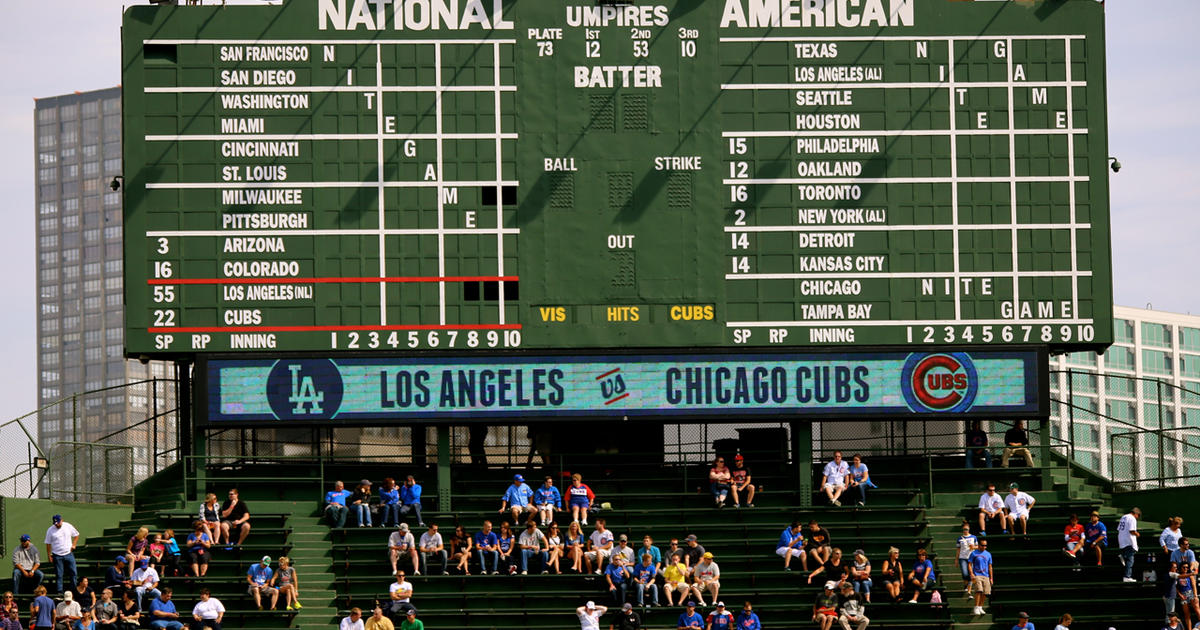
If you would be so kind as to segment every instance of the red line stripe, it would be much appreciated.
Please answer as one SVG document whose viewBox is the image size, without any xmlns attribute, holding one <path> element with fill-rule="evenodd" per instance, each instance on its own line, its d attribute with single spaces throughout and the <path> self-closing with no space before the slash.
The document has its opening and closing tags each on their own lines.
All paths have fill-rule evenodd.
<svg viewBox="0 0 1200 630">
<path fill-rule="evenodd" d="M 150 285 L 202 285 L 211 284 L 215 285 L 232 284 L 313 284 L 336 283 L 411 283 L 434 282 L 506 281 L 519 281 L 519 276 L 448 276 L 444 277 L 428 276 L 406 276 L 404 277 L 335 277 L 313 278 L 226 278 L 150 279 L 146 281 Z"/>
<path fill-rule="evenodd" d="M 605 402 L 605 405 L 609 405 L 630 396 L 630 393 L 626 393 L 611 400 Z"/>
<path fill-rule="evenodd" d="M 227 332 L 311 332 L 334 331 L 376 331 L 409 330 L 521 330 L 521 324 L 464 324 L 448 325 L 388 325 L 384 326 L 372 325 L 279 326 L 215 327 L 151 327 L 146 330 L 150 333 L 201 333 L 212 332 L 216 333 Z"/>
<path fill-rule="evenodd" d="M 620 371 L 621 368 L 618 367 L 605 373 L 595 377 L 595 380 L 600 380 L 615 373 Z"/>
</svg>

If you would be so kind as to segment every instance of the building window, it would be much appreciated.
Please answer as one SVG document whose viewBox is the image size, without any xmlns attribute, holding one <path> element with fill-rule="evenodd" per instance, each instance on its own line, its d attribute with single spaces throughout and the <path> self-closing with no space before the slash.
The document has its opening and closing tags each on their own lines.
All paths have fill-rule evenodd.
<svg viewBox="0 0 1200 630">
<path fill-rule="evenodd" d="M 1136 394 L 1135 380 L 1128 378 L 1123 378 L 1111 375 L 1105 377 L 1105 387 L 1107 396 L 1119 396 L 1133 398 Z"/>
<path fill-rule="evenodd" d="M 43 366 L 53 367 L 59 365 L 60 359 L 60 355 L 56 352 L 49 353 L 41 354 L 41 358 Z"/>
<path fill-rule="evenodd" d="M 106 274 L 119 274 L 122 269 L 122 262 L 119 258 L 114 260 L 109 260 L 104 263 L 104 270 Z"/>
<path fill-rule="evenodd" d="M 1183 350 L 1188 350 L 1200 352 L 1200 329 L 1180 327 L 1180 345 Z"/>
<path fill-rule="evenodd" d="M 111 293 L 107 295 L 105 300 L 107 307 L 118 307 L 123 304 L 122 295 L 118 293 Z"/>
<path fill-rule="evenodd" d="M 1114 341 L 1117 343 L 1134 343 L 1134 321 L 1117 318 L 1113 322 L 1114 334 Z"/>
<path fill-rule="evenodd" d="M 1096 354 L 1093 352 L 1075 352 L 1066 355 L 1066 360 L 1068 365 L 1091 367 L 1095 367 L 1097 363 L 1096 358 Z"/>
<path fill-rule="evenodd" d="M 122 278 L 118 276 L 105 278 L 104 283 L 105 289 L 108 291 L 119 291 L 122 287 Z"/>
<path fill-rule="evenodd" d="M 1180 375 L 1186 378 L 1200 379 L 1200 356 L 1188 354 L 1180 354 Z"/>
<path fill-rule="evenodd" d="M 39 207 L 39 214 L 42 216 L 49 216 L 57 214 L 58 210 L 58 205 L 54 202 L 42 202 Z"/>
<path fill-rule="evenodd" d="M 39 183 L 48 183 L 56 181 L 57 177 L 57 169 L 53 167 L 48 167 L 39 169 L 38 177 Z"/>
<path fill-rule="evenodd" d="M 1135 354 L 1132 348 L 1120 346 L 1111 346 L 1104 355 L 1105 369 L 1112 369 L 1133 371 L 1135 368 Z"/>
<path fill-rule="evenodd" d="M 57 156 L 55 152 L 49 151 L 51 152 L 43 152 L 39 153 L 39 164 L 42 166 L 51 166 L 57 163 Z"/>
<path fill-rule="evenodd" d="M 1141 327 L 1142 329 L 1142 337 L 1141 342 L 1143 346 L 1148 346 L 1164 348 L 1170 348 L 1173 343 L 1172 335 L 1170 326 L 1151 322 L 1143 322 Z"/>
<path fill-rule="evenodd" d="M 51 123 L 57 121 L 57 109 L 53 107 L 48 107 L 43 109 L 39 109 L 37 113 L 37 119 L 39 123 Z"/>
<path fill-rule="evenodd" d="M 1172 355 L 1167 352 L 1152 350 L 1142 350 L 1142 369 L 1144 373 L 1163 375 L 1169 375 L 1173 374 L 1173 362 Z"/>
</svg>

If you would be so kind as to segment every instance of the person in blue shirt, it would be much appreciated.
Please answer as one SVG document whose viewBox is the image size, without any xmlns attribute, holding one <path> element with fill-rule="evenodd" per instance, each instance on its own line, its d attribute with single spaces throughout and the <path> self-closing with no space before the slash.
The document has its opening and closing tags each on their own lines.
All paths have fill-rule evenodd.
<svg viewBox="0 0 1200 630">
<path fill-rule="evenodd" d="M 865 506 L 866 492 L 866 488 L 876 488 L 875 484 L 871 481 L 868 468 L 862 461 L 862 457 L 856 453 L 852 458 L 849 469 L 848 486 L 848 491 L 852 490 L 858 495 L 857 506 Z"/>
<path fill-rule="evenodd" d="M 625 600 L 627 593 L 630 572 L 628 568 L 624 566 L 624 556 L 614 555 L 611 562 L 605 569 L 604 574 L 607 584 L 609 593 L 617 604 L 622 604 Z"/>
<path fill-rule="evenodd" d="M 411 475 L 406 477 L 405 483 L 400 489 L 400 514 L 405 515 L 414 514 L 418 521 L 419 527 L 424 527 L 427 525 L 423 522 L 421 498 L 422 489 L 421 485 L 417 484 L 413 476 Z"/>
<path fill-rule="evenodd" d="M 1084 529 L 1084 534 L 1083 557 L 1086 558 L 1094 552 L 1096 559 L 1096 567 L 1102 566 L 1102 560 L 1103 548 L 1107 546 L 1107 528 L 1100 520 L 1099 513 L 1092 511 L 1089 522 Z"/>
<path fill-rule="evenodd" d="M 511 511 L 513 522 L 521 522 L 525 519 L 521 518 L 524 513 L 532 513 L 538 511 L 532 502 L 534 491 L 526 484 L 522 475 L 516 474 L 502 498 L 502 504 L 499 512 Z"/>
<path fill-rule="evenodd" d="M 1018 621 L 1012 628 L 1012 630 L 1035 630 L 1035 626 L 1029 619 L 1028 613 L 1024 612 L 1020 612 L 1018 615 Z"/>
<path fill-rule="evenodd" d="M 534 495 L 533 502 L 540 516 L 541 524 L 546 525 L 553 521 L 553 512 L 562 509 L 563 505 L 562 495 L 558 488 L 554 486 L 554 481 L 552 476 L 546 476 L 543 485 L 534 491 Z"/>
<path fill-rule="evenodd" d="M 498 560 L 498 565 L 504 566 L 508 574 L 515 574 L 518 568 L 513 553 L 517 550 L 516 538 L 513 534 L 508 521 L 503 521 L 497 536 Z"/>
<path fill-rule="evenodd" d="M 380 507 L 380 518 L 384 527 L 394 527 L 398 526 L 400 513 L 401 495 L 400 489 L 396 486 L 394 478 L 386 477 L 379 489 Z"/>
<path fill-rule="evenodd" d="M 499 550 L 499 542 L 496 533 L 492 531 L 492 523 L 484 520 L 481 531 L 475 533 L 473 538 L 482 574 L 488 573 L 488 564 L 487 559 L 491 557 L 491 574 L 498 574 Z"/>
<path fill-rule="evenodd" d="M 31 608 L 32 626 L 37 630 L 53 628 L 54 623 L 54 613 L 55 605 L 53 601 L 46 596 L 46 587 L 39 585 L 34 590 L 35 597 L 31 604 Z"/>
<path fill-rule="evenodd" d="M 1170 555 L 1169 561 L 1177 564 L 1182 572 L 1185 567 L 1189 568 L 1191 573 L 1197 573 L 1197 559 L 1194 551 L 1190 549 L 1190 540 L 1185 537 L 1179 538 L 1179 549 L 1172 551 Z"/>
<path fill-rule="evenodd" d="M 993 571 L 993 557 L 987 549 L 988 543 L 987 539 L 979 539 L 977 548 L 971 552 L 968 562 L 968 568 L 971 581 L 971 587 L 974 592 L 975 602 L 974 615 L 985 615 L 984 606 L 986 599 L 991 593 L 994 576 Z"/>
<path fill-rule="evenodd" d="M 648 535 L 643 537 L 643 547 L 638 551 L 638 555 L 650 554 L 652 558 L 652 563 L 655 568 L 661 572 L 662 568 L 662 554 L 661 550 L 654 546 L 652 537 Z"/>
<path fill-rule="evenodd" d="M 345 527 L 345 522 L 349 511 L 345 501 L 352 494 L 345 489 L 343 482 L 339 480 L 335 482 L 333 490 L 326 493 L 325 498 L 326 505 L 324 511 L 325 515 L 329 518 L 330 526 L 340 528 Z"/>
<path fill-rule="evenodd" d="M 704 625 L 704 618 L 694 610 L 696 605 L 693 601 L 686 602 L 686 612 L 680 614 L 678 619 L 677 630 L 703 629 Z"/>
<path fill-rule="evenodd" d="M 803 549 L 805 540 L 802 534 L 802 526 L 800 521 L 794 521 L 784 529 L 777 544 L 776 554 L 784 558 L 784 571 L 791 571 L 790 563 L 793 558 L 799 558 L 806 573 L 807 571 L 807 556 Z"/>
<path fill-rule="evenodd" d="M 756 613 L 754 613 L 750 602 L 746 601 L 735 622 L 736 627 L 740 630 L 762 630 L 762 625 L 760 620 Z"/>
<path fill-rule="evenodd" d="M 658 587 L 655 580 L 659 572 L 653 561 L 653 556 L 648 553 L 643 553 L 641 563 L 635 566 L 633 570 L 633 575 L 637 598 L 637 605 L 645 607 L 644 596 L 648 591 L 651 596 L 651 605 L 658 606 Z"/>
<path fill-rule="evenodd" d="M 933 568 L 933 564 L 927 557 L 926 549 L 922 548 L 917 550 L 917 558 L 913 565 L 908 575 L 908 584 L 909 588 L 912 592 L 911 602 L 915 603 L 922 592 L 935 586 L 935 576 Z"/>
<path fill-rule="evenodd" d="M 183 630 L 183 625 L 179 620 L 179 615 L 174 604 L 171 600 L 172 594 L 172 589 L 164 586 L 159 597 L 152 599 L 149 607 L 151 620 L 150 628 L 154 630 Z"/>
<path fill-rule="evenodd" d="M 279 592 L 276 588 L 269 586 L 274 572 L 270 567 L 271 557 L 263 556 L 260 562 L 251 566 L 246 575 L 246 580 L 249 585 L 248 592 L 253 598 L 258 609 L 263 610 L 261 596 L 270 596 L 270 610 L 275 610 Z"/>
</svg>

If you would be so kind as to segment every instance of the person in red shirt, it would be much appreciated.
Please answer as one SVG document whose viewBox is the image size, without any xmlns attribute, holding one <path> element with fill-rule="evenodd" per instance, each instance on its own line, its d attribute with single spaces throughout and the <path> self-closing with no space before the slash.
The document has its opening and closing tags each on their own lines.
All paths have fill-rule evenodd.
<svg viewBox="0 0 1200 630">
<path fill-rule="evenodd" d="M 744 495 L 747 507 L 754 507 L 753 501 L 755 494 L 755 487 L 752 482 L 750 471 L 745 465 L 743 455 L 739 453 L 734 458 L 734 468 L 730 470 L 731 476 L 731 490 L 735 508 L 741 508 L 741 497 Z"/>
<path fill-rule="evenodd" d="M 1069 557 L 1073 563 L 1073 571 L 1081 571 L 1080 567 L 1079 556 L 1082 552 L 1083 548 L 1082 542 L 1084 534 L 1084 528 L 1079 522 L 1077 514 L 1071 514 L 1069 518 L 1069 523 L 1064 529 L 1064 544 L 1063 553 Z"/>
<path fill-rule="evenodd" d="M 566 491 L 568 507 L 572 514 L 572 520 L 577 521 L 586 526 L 588 512 L 595 500 L 595 495 L 588 485 L 582 483 L 581 475 L 577 473 L 571 476 L 572 484 L 568 487 Z"/>
</svg>

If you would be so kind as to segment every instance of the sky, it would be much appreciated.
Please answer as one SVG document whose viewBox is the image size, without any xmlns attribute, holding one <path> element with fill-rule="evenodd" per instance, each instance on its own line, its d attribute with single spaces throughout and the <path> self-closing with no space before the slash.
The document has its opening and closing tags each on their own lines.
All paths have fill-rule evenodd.
<svg viewBox="0 0 1200 630">
<path fill-rule="evenodd" d="M 1196 63 L 1194 25 L 1200 22 L 1200 0 L 1110 0 L 1106 3 L 1110 155 L 1118 157 L 1123 168 L 1111 178 L 1111 212 L 1115 302 L 1120 305 L 1200 314 L 1200 293 L 1195 275 L 1200 268 L 1200 103 L 1200 64 Z M 9 192 L 4 207 L 8 222 L 0 234 L 0 295 L 9 295 L 0 308 L 0 423 L 36 408 L 36 340 L 34 158 L 34 98 L 112 87 L 120 82 L 119 45 L 121 14 L 128 2 L 105 0 L 5 0 L 7 18 L 0 22 L 0 59 L 5 59 L 6 86 L 0 90 L 0 188 Z M 256 0 L 229 0 L 231 4 L 252 3 Z"/>
</svg>

